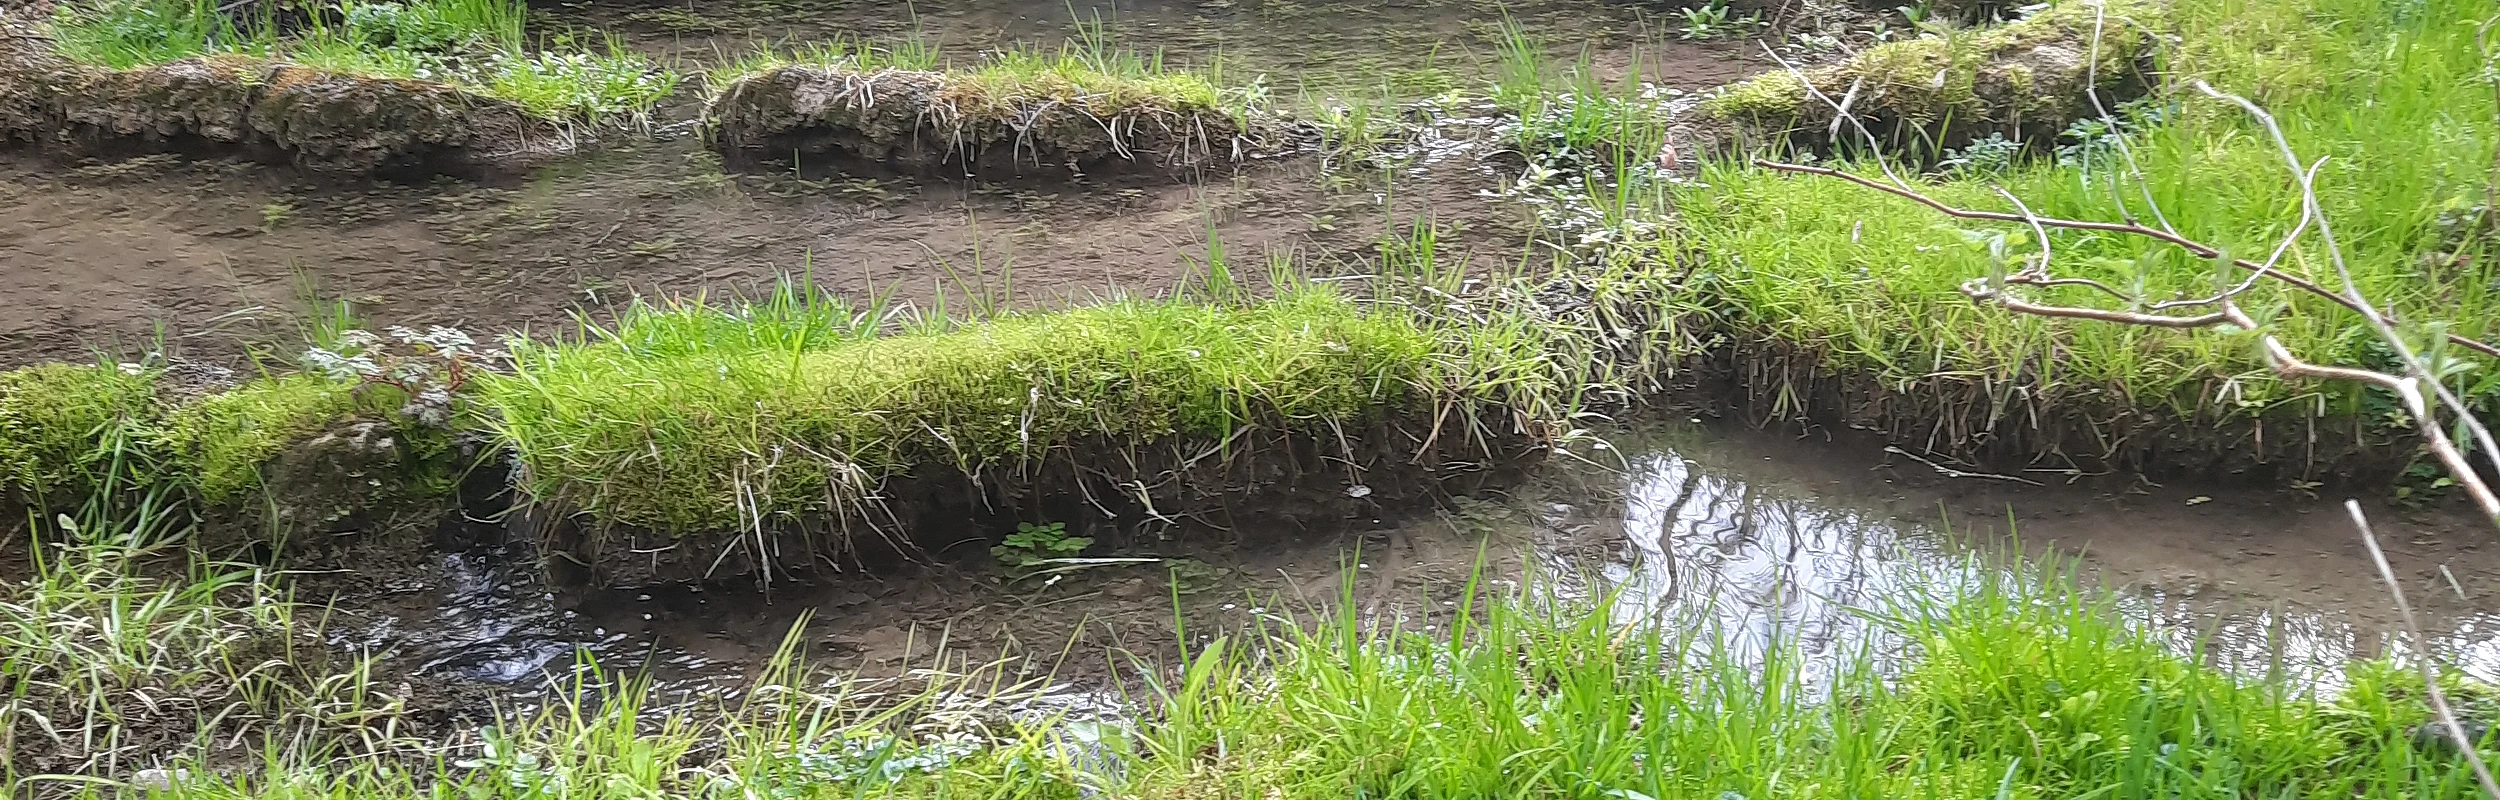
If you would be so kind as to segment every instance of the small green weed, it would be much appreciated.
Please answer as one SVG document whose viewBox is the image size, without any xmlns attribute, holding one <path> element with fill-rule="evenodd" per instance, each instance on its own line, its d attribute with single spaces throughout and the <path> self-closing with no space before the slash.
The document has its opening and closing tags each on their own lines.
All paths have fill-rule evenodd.
<svg viewBox="0 0 2500 800">
<path fill-rule="evenodd" d="M 297 210 L 293 204 L 285 202 L 272 202 L 262 206 L 260 212 L 263 232 L 273 231 L 294 217 Z"/>
<path fill-rule="evenodd" d="M 1072 536 L 1067 533 L 1065 523 L 1055 522 L 1039 525 L 1027 522 L 1018 524 L 1017 530 L 1006 537 L 1002 543 L 993 547 L 990 553 L 1002 564 L 1019 573 L 1043 566 L 1054 560 L 1075 557 L 1094 543 L 1091 537 Z"/>
<path fill-rule="evenodd" d="M 1703 40 L 1745 35 L 1760 26 L 1759 12 L 1736 16 L 1724 0 L 1711 0 L 1703 5 L 1678 10 L 1684 22 L 1679 37 L 1686 40 Z"/>
</svg>

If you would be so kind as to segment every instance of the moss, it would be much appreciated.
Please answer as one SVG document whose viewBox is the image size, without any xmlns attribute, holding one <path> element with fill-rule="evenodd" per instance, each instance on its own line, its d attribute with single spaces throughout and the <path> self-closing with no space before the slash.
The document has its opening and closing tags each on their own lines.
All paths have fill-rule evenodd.
<svg viewBox="0 0 2500 800">
<path fill-rule="evenodd" d="M 261 466 L 291 444 L 311 436 L 367 408 L 368 402 L 357 394 L 353 385 L 308 374 L 259 379 L 227 392 L 206 397 L 174 411 L 165 422 L 165 436 L 171 452 L 194 477 L 202 498 L 215 505 L 230 502 L 261 486 Z"/>
<path fill-rule="evenodd" d="M 161 412 L 155 396 L 155 375 L 107 366 L 48 364 L 0 373 L 0 488 L 37 496 L 83 486 L 116 442 L 130 443 L 130 434 L 150 428 Z"/>
<path fill-rule="evenodd" d="M 2150 0 L 2114 0 L 2096 4 L 2069 0 L 2007 25 L 1880 44 L 1836 65 L 1805 71 L 1805 81 L 1792 71 L 1773 72 L 1736 85 L 1705 101 L 1702 110 L 1709 116 L 1746 125 L 1763 134 L 1785 133 L 1807 145 L 1823 144 L 1835 115 L 1828 102 L 1811 97 L 1806 81 L 1835 102 L 1844 101 L 1890 147 L 1915 148 L 1927 154 L 1994 131 L 2031 139 L 2052 136 L 2089 110 L 2086 90 L 2114 91 L 2137 82 L 2138 62 L 2149 55 L 2153 40 L 2146 30 L 2160 27 L 2161 7 Z"/>
<path fill-rule="evenodd" d="M 928 465 L 968 472 L 1031 462 L 1055 448 L 1092 436 L 1140 443 L 1173 434 L 1219 441 L 1245 426 L 1274 425 L 1319 430 L 1428 405 L 1474 386 L 1456 373 L 1479 367 L 1444 356 L 1434 334 L 1403 314 L 1372 314 L 1337 296 L 1307 291 L 1249 309 L 1140 302 L 1009 317 L 938 333 L 819 341 L 801 349 L 756 346 L 749 330 L 733 343 L 693 342 L 654 333 L 701 311 L 654 312 L 628 325 L 618 342 L 526 350 L 514 375 L 487 380 L 482 396 L 527 467 L 534 494 L 566 499 L 603 519 L 685 533 L 737 526 L 745 513 L 833 512 L 857 504 L 886 479 Z"/>
</svg>

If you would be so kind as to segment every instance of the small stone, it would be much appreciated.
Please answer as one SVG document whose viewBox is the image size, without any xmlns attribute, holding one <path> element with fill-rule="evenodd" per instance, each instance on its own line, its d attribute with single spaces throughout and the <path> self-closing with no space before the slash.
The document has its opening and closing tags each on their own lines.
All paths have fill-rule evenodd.
<svg viewBox="0 0 2500 800">
<path fill-rule="evenodd" d="M 132 786 L 151 791 L 171 791 L 177 783 L 188 781 L 189 776 L 188 771 L 183 769 L 150 768 L 141 770 L 133 774 L 129 782 Z"/>
<path fill-rule="evenodd" d="M 2452 755 L 2462 752 L 2445 724 L 2434 720 L 2414 726 L 2411 732 L 2411 739 L 2416 748 L 2424 751 Z M 2466 737 L 2480 743 L 2489 740 L 2490 725 L 2481 721 L 2460 719 L 2459 724 Z"/>
</svg>

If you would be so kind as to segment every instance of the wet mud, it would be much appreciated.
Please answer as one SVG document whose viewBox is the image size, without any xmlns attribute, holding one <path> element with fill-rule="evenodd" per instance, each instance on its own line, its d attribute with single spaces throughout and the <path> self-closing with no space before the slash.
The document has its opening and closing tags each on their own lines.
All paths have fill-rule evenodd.
<svg viewBox="0 0 2500 800">
<path fill-rule="evenodd" d="M 1229 254 L 1237 275 L 1262 280 L 1270 252 L 1359 270 L 1388 220 L 1427 216 L 1467 230 L 1449 242 L 1488 261 L 1513 257 L 1521 218 L 1472 196 L 1473 186 L 1414 184 L 1393 195 L 1360 184 L 1331 189 L 1309 164 L 1279 165 L 1212 183 L 1114 187 L 1082 182 L 1046 187 L 723 173 L 716 158 L 690 139 L 624 147 L 511 184 L 368 185 L 353 189 L 308 184 L 246 161 L 191 162 L 164 157 L 63 166 L 37 154 L 0 152 L 0 290 L 0 364 L 90 359 L 96 349 L 132 353 L 161 349 L 208 360 L 233 361 L 248 348 L 300 349 L 307 327 L 335 318 L 336 303 L 349 303 L 365 325 L 449 325 L 484 334 L 572 332 L 579 309 L 598 321 L 634 297 L 758 295 L 783 275 L 798 275 L 863 304 L 875 299 L 962 310 L 992 302 L 1044 307 L 1114 294 L 1166 292 L 1204 271 L 1211 251 Z"/>
<path fill-rule="evenodd" d="M 59 153 L 0 147 L 0 295 L 0 365 L 161 351 L 234 364 L 250 349 L 289 352 L 345 302 L 364 325 L 449 325 L 483 333 L 573 331 L 577 310 L 597 322 L 634 296 L 760 293 L 780 274 L 803 274 L 835 293 L 962 309 L 995 302 L 1039 307 L 1111 294 L 1168 292 L 1226 253 L 1236 275 L 1261 280 L 1256 263 L 1281 253 L 1321 271 L 1362 272 L 1381 235 L 1427 218 L 1440 227 L 1443 260 L 1514 264 L 1526 245 L 1526 214 L 1478 194 L 1495 179 L 1480 163 L 1400 172 L 1393 185 L 1374 173 L 1324 170 L 1316 153 L 1289 154 L 1232 173 L 1144 183 L 1096 178 L 998 183 L 843 173 L 813 162 L 761 173 L 731 172 L 696 134 L 692 96 L 680 98 L 647 135 L 604 137 L 596 152 L 494 180 L 335 181 L 239 158 L 197 160 L 173 153 L 66 161 Z M 1100 11 L 1114 47 L 1158 53 L 1174 64 L 1226 69 L 1226 84 L 1259 78 L 1276 99 L 1303 91 L 1405 100 L 1478 84 L 1497 67 L 1497 17 L 1444 1 L 1351 10 L 1331 4 L 1167 4 L 1118 7 L 993 0 L 917 7 L 916 18 L 879 3 L 775 3 L 538 5 L 533 10 L 549 31 L 586 24 L 619 31 L 632 46 L 700 68 L 767 42 L 889 37 L 917 29 L 963 57 L 1015 43 L 1057 47 Z M 1697 90 L 1756 73 L 1769 65 L 1750 41 L 1680 42 L 1651 11 L 1613 4 L 1544 2 L 1507 10 L 1530 33 L 1577 46 L 1601 76 Z"/>
</svg>

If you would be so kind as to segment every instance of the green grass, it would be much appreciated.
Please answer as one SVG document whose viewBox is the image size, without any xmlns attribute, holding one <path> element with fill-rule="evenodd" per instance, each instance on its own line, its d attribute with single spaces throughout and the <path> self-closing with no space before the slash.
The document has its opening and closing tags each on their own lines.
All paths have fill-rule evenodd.
<svg viewBox="0 0 2500 800">
<path fill-rule="evenodd" d="M 147 554 L 102 538 L 82 538 L 72 531 L 64 548 L 37 547 L 30 577 L 0 584 L 0 778 L 20 779 L 46 773 L 123 776 L 161 763 L 170 751 L 204 755 L 233 749 L 237 743 L 338 742 L 355 739 L 357 727 L 391 712 L 365 680 L 366 663 L 338 657 L 319 644 L 318 633 L 266 572 L 247 566 L 204 564 L 171 577 L 145 567 Z M 310 633 L 312 646 L 299 648 L 298 641 Z"/>
<path fill-rule="evenodd" d="M 1445 329 L 1393 310 L 1372 310 L 1320 287 L 1302 286 L 1250 305 L 1130 300 L 1048 313 L 1011 313 L 958 325 L 934 319 L 882 336 L 886 313 L 788 289 L 763 302 L 722 307 L 691 303 L 635 307 L 613 330 L 593 331 L 585 340 L 518 349 L 512 374 L 485 380 L 479 401 L 496 414 L 498 431 L 527 465 L 533 495 L 566 500 L 607 520 L 683 531 L 740 526 L 755 507 L 773 515 L 847 510 L 888 477 L 919 469 L 977 470 L 1033 462 L 1052 450 L 1090 439 L 1141 445 L 1173 434 L 1215 442 L 1252 425 L 1308 431 L 1402 415 L 1430 415 L 1447 406 L 1493 408 L 1553 393 L 1534 363 L 1540 356 L 1518 328 Z"/>
<path fill-rule="evenodd" d="M 1781 340 L 1893 390 L 1951 381 L 2027 389 L 2040 408 L 2096 398 L 2115 407 L 2195 419 L 2241 419 L 2273 413 L 2299 418 L 2358 416 L 2370 424 L 2402 425 L 2386 401 L 2351 387 L 2274 381 L 2244 337 L 2026 318 L 1974 306 L 1955 291 L 1960 282 L 2001 269 L 1987 242 L 2000 236 L 2014 257 L 2031 251 L 2030 233 L 2006 226 L 1962 225 L 1896 198 L 1827 179 L 1784 176 L 1725 162 L 1674 197 L 1687 229 L 1681 247 L 1703 263 L 1710 293 L 1737 328 Z M 2500 14 L 2492 0 L 2424 0 L 2420 2 L 2179 0 L 2171 16 L 2185 42 L 2166 55 L 2165 68 L 2269 104 L 2305 157 L 2331 157 L 2320 177 L 2321 195 L 2364 292 L 2413 321 L 2445 321 L 2454 333 L 2491 340 L 2500 314 L 2500 275 L 2491 265 L 2492 237 L 2469 230 L 2484 211 L 2500 126 L 2470 21 Z M 2130 212 L 2154 225 L 2147 194 L 2181 233 L 2260 259 L 2297 217 L 2297 193 L 2273 147 L 2243 114 L 2174 91 L 2141 113 L 2130 140 L 2145 180 L 2139 185 L 2112 152 L 2017 164 L 1998 172 L 1923 178 L 1921 188 L 1952 204 L 2012 212 L 1991 186 L 2000 183 L 2042 215 L 2117 221 Z M 2095 234 L 2053 233 L 2060 276 L 2094 278 L 2154 299 L 2211 294 L 2218 278 L 2214 267 L 2144 241 Z M 2358 319 L 2339 309 L 2261 284 L 2246 304 L 2276 311 L 2272 330 L 2302 356 L 2324 363 L 2388 364 Z M 2500 395 L 2500 372 L 2486 367 L 2451 376 L 2462 392 L 2491 406 Z M 2313 239 L 2289 258 L 2287 268 L 2337 286 Z M 2071 287 L 2043 295 L 2050 301 L 2099 302 Z"/>
<path fill-rule="evenodd" d="M 674 90 L 680 77 L 610 39 L 600 43 L 566 32 L 534 47 L 524 38 L 526 7 L 515 0 L 414 0 L 410 2 L 344 2 L 336 19 L 323 19 L 281 37 L 275 19 L 239 21 L 217 13 L 218 4 L 204 0 L 79 0 L 58 6 L 51 25 L 59 53 L 75 61 L 115 69 L 145 67 L 197 56 L 231 54 L 279 60 L 319 70 L 381 78 L 437 81 L 514 103 L 533 114 L 553 120 L 591 122 L 639 120 Z"/>
<path fill-rule="evenodd" d="M 1631 71 L 1611 81 L 1600 78 L 1587 52 L 1570 62 L 1557 61 L 1545 43 L 1532 38 L 1524 29 L 1506 20 L 1499 38 L 1490 100 L 1519 119 L 1515 148 L 1533 161 L 1580 168 L 1600 168 L 1621 175 L 1631 166 L 1653 160 L 1665 140 L 1666 117 L 1659 99 L 1645 96 L 1638 58 L 1633 58 Z"/>
<path fill-rule="evenodd" d="M 1865 610 L 1885 635 L 1811 677 L 1791 638 L 1737 649 L 1706 628 L 1625 623 L 1614 611 L 1538 598 L 1538 589 L 1466 592 L 1458 629 L 1434 633 L 1373 627 L 1350 601 L 1303 624 L 1274 621 L 1199 646 L 1185 662 L 1143 671 L 1150 684 L 1132 698 L 1135 728 L 1063 724 L 1048 716 L 1004 713 L 1037 687 L 996 670 L 879 682 L 809 673 L 796 658 L 807 637 L 797 629 L 744 702 L 644 717 L 649 686 L 588 673 L 543 705 L 412 759 L 341 759 L 319 739 L 297 739 L 240 768 L 199 769 L 194 748 L 158 753 L 191 776 L 155 798 L 836 798 L 1490 798 L 1853 800 L 1859 798 L 2182 800 L 2261 798 L 2473 798 L 2475 790 L 2460 761 L 2416 744 L 2411 730 L 2426 719 L 2417 673 L 2383 661 L 2351 664 L 2345 689 L 2320 695 L 2223 673 L 2127 624 L 2106 596 L 2074 589 L 2070 579 L 1967 578 L 1985 568 L 1936 579 L 1934 589 Z M 169 681 L 183 635 L 234 629 L 207 593 L 154 601 L 161 613 L 132 620 L 127 647 L 80 662 L 94 685 Z M 43 581 L 14 594 L 64 597 L 33 620 L 93 615 L 76 599 L 119 590 Z M 0 657 L 57 659 L 48 636 L 0 640 Z M 2444 682 L 2477 712 L 2493 709 L 2491 688 L 2453 678 Z M 135 598 L 160 598 L 151 587 L 128 587 Z"/>
<path fill-rule="evenodd" d="M 0 372 L 0 454 L 0 489 L 30 500 L 73 504 L 113 488 L 142 492 L 166 492 L 223 506 L 243 501 L 262 488 L 262 467 L 281 450 L 351 418 L 389 418 L 396 391 L 380 387 L 360 392 L 351 384 L 302 373 L 261 377 L 176 405 L 159 399 L 156 372 L 108 366 L 50 364 Z"/>
<path fill-rule="evenodd" d="M 1148 729 L 1142 796 L 1459 798 L 1482 797 L 1692 798 L 2027 798 L 2472 797 L 2471 783 L 2459 767 L 2411 751 L 2407 727 L 2424 718 L 2418 705 L 2385 702 L 2404 680 L 2394 669 L 2366 669 L 2345 697 L 2314 698 L 2216 673 L 2124 626 L 2106 601 L 2053 582 L 2039 589 L 1998 580 L 1965 597 L 1911 596 L 1872 610 L 1908 646 L 1909 664 L 1895 675 L 1880 671 L 1870 650 L 1843 662 L 1828 685 L 1807 677 L 1791 642 L 1763 652 L 1731 650 L 1706 629 L 1623 627 L 1613 614 L 1542 610 L 1496 601 L 1484 623 L 1451 637 L 1368 631 L 1347 617 L 1324 629 L 1289 629 L 1271 671 L 1237 658 L 1196 665 L 1207 676 L 1167 699 L 1159 724 Z"/>
</svg>

